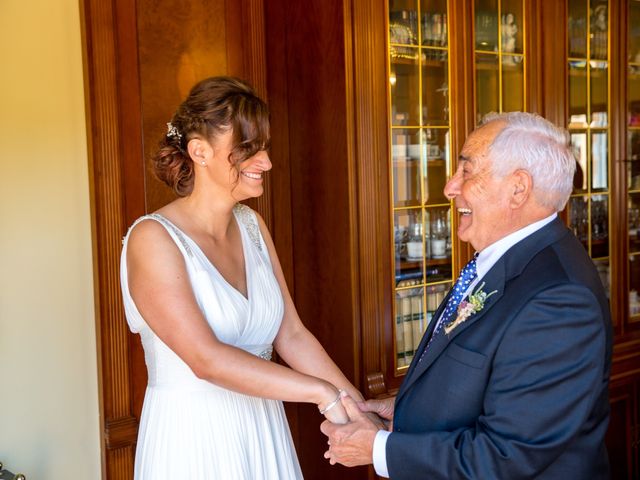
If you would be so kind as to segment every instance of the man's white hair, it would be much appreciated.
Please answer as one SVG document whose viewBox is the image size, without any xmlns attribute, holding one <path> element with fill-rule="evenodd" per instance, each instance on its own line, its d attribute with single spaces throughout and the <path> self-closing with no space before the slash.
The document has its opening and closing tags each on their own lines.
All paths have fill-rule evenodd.
<svg viewBox="0 0 640 480">
<path fill-rule="evenodd" d="M 503 177 L 519 169 L 525 169 L 533 178 L 533 194 L 538 203 L 558 211 L 563 209 L 572 191 L 576 164 L 570 145 L 568 132 L 536 114 L 521 112 L 491 113 L 483 118 L 482 125 L 495 121 L 505 122 L 505 126 L 496 136 L 489 148 L 489 156 L 493 163 L 492 170 L 495 175 Z"/>
</svg>

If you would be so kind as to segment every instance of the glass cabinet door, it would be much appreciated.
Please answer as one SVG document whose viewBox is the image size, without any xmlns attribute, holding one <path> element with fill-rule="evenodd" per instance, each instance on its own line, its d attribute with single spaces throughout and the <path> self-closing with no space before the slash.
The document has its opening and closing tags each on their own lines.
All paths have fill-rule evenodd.
<svg viewBox="0 0 640 480">
<path fill-rule="evenodd" d="M 525 92 L 525 83 L 524 0 L 474 0 L 475 22 L 475 39 L 474 44 L 476 99 L 476 123 L 480 123 L 482 117 L 491 112 L 524 111 L 526 103 Z"/>
<path fill-rule="evenodd" d="M 568 128 L 577 163 L 573 191 L 567 206 L 567 223 L 593 259 L 600 274 L 601 279 L 608 296 L 610 292 L 610 260 L 609 212 L 610 205 L 609 144 L 610 132 L 608 107 L 609 103 L 609 6 L 607 0 L 568 0 L 568 7 Z"/>
<path fill-rule="evenodd" d="M 629 282 L 628 289 L 630 322 L 640 322 L 640 161 L 640 2 L 634 1 L 628 1 L 628 35 L 627 82 L 627 186 L 628 196 L 627 200 L 628 242 L 628 260 Z"/>
<path fill-rule="evenodd" d="M 450 287 L 452 278 L 451 228 L 451 205 L 442 192 L 451 170 L 449 152 L 450 148 L 448 14 L 447 0 L 390 0 L 389 5 L 389 90 L 391 110 L 391 162 L 394 244 L 395 299 L 394 304 L 395 320 L 394 337 L 396 374 L 402 374 L 410 363 L 436 308 Z"/>
<path fill-rule="evenodd" d="M 449 78 L 451 69 L 463 67 L 462 60 L 452 59 L 449 38 L 451 9 L 461 16 L 467 10 L 457 3 L 445 0 L 389 0 L 388 59 L 389 63 L 390 139 L 390 165 L 394 238 L 394 341 L 395 375 L 402 375 L 415 355 L 418 345 L 438 306 L 444 298 L 459 270 L 459 260 L 452 248 L 453 211 L 451 202 L 443 195 L 444 186 L 455 166 L 455 160 L 451 158 L 451 95 Z M 473 22 L 475 29 L 474 44 L 467 47 L 474 49 L 475 97 L 473 104 L 456 108 L 473 108 L 473 114 L 479 122 L 486 113 L 526 109 L 526 84 L 525 5 L 528 0 L 474 0 Z"/>
</svg>

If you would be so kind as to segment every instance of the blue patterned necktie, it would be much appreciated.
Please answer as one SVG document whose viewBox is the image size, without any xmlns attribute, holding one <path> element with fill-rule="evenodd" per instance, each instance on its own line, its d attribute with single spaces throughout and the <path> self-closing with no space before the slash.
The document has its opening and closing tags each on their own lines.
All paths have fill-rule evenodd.
<svg viewBox="0 0 640 480">
<path fill-rule="evenodd" d="M 460 275 L 456 281 L 440 320 L 436 326 L 427 344 L 420 357 L 421 362 L 425 354 L 431 343 L 445 325 L 449 323 L 455 315 L 460 304 L 471 282 L 477 277 L 476 264 L 477 253 L 474 256 L 461 271 Z"/>
</svg>

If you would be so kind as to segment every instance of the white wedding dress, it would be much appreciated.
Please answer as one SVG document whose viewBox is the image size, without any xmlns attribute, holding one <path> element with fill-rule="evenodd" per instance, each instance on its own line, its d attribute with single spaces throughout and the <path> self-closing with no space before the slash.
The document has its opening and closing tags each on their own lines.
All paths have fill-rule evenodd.
<svg viewBox="0 0 640 480">
<path fill-rule="evenodd" d="M 126 260 L 128 233 L 123 242 L 121 265 L 121 284 L 127 320 L 131 330 L 141 336 L 148 373 L 148 382 L 139 429 L 135 463 L 135 480 L 156 480 L 186 478 L 197 480 L 223 479 L 270 480 L 301 479 L 302 475 L 281 401 L 249 396 L 228 390 L 196 377 L 188 366 L 154 334 L 140 314 L 129 293 Z M 150 219 L 157 221 L 165 227 L 183 254 L 190 280 L 197 301 L 218 340 L 270 360 L 273 341 L 278 331 L 284 311 L 282 295 L 273 272 L 267 249 L 260 232 L 254 212 L 239 203 L 233 211 L 241 233 L 245 262 L 248 297 L 244 296 L 227 282 L 206 257 L 195 242 L 165 218 L 157 214 L 148 215 L 137 220 L 129 231 L 140 221 Z"/>
</svg>

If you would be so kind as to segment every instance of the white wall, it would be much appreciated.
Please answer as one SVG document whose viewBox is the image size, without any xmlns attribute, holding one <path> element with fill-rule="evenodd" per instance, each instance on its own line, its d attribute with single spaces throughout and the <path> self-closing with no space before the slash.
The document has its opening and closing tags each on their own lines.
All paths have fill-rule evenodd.
<svg viewBox="0 0 640 480">
<path fill-rule="evenodd" d="M 51 480 L 74 478 L 91 480 L 100 478 L 99 426 L 88 176 L 82 69 L 81 39 L 78 0 L 0 0 L 0 459 L 10 470 L 25 473 L 28 479 Z"/>
</svg>

